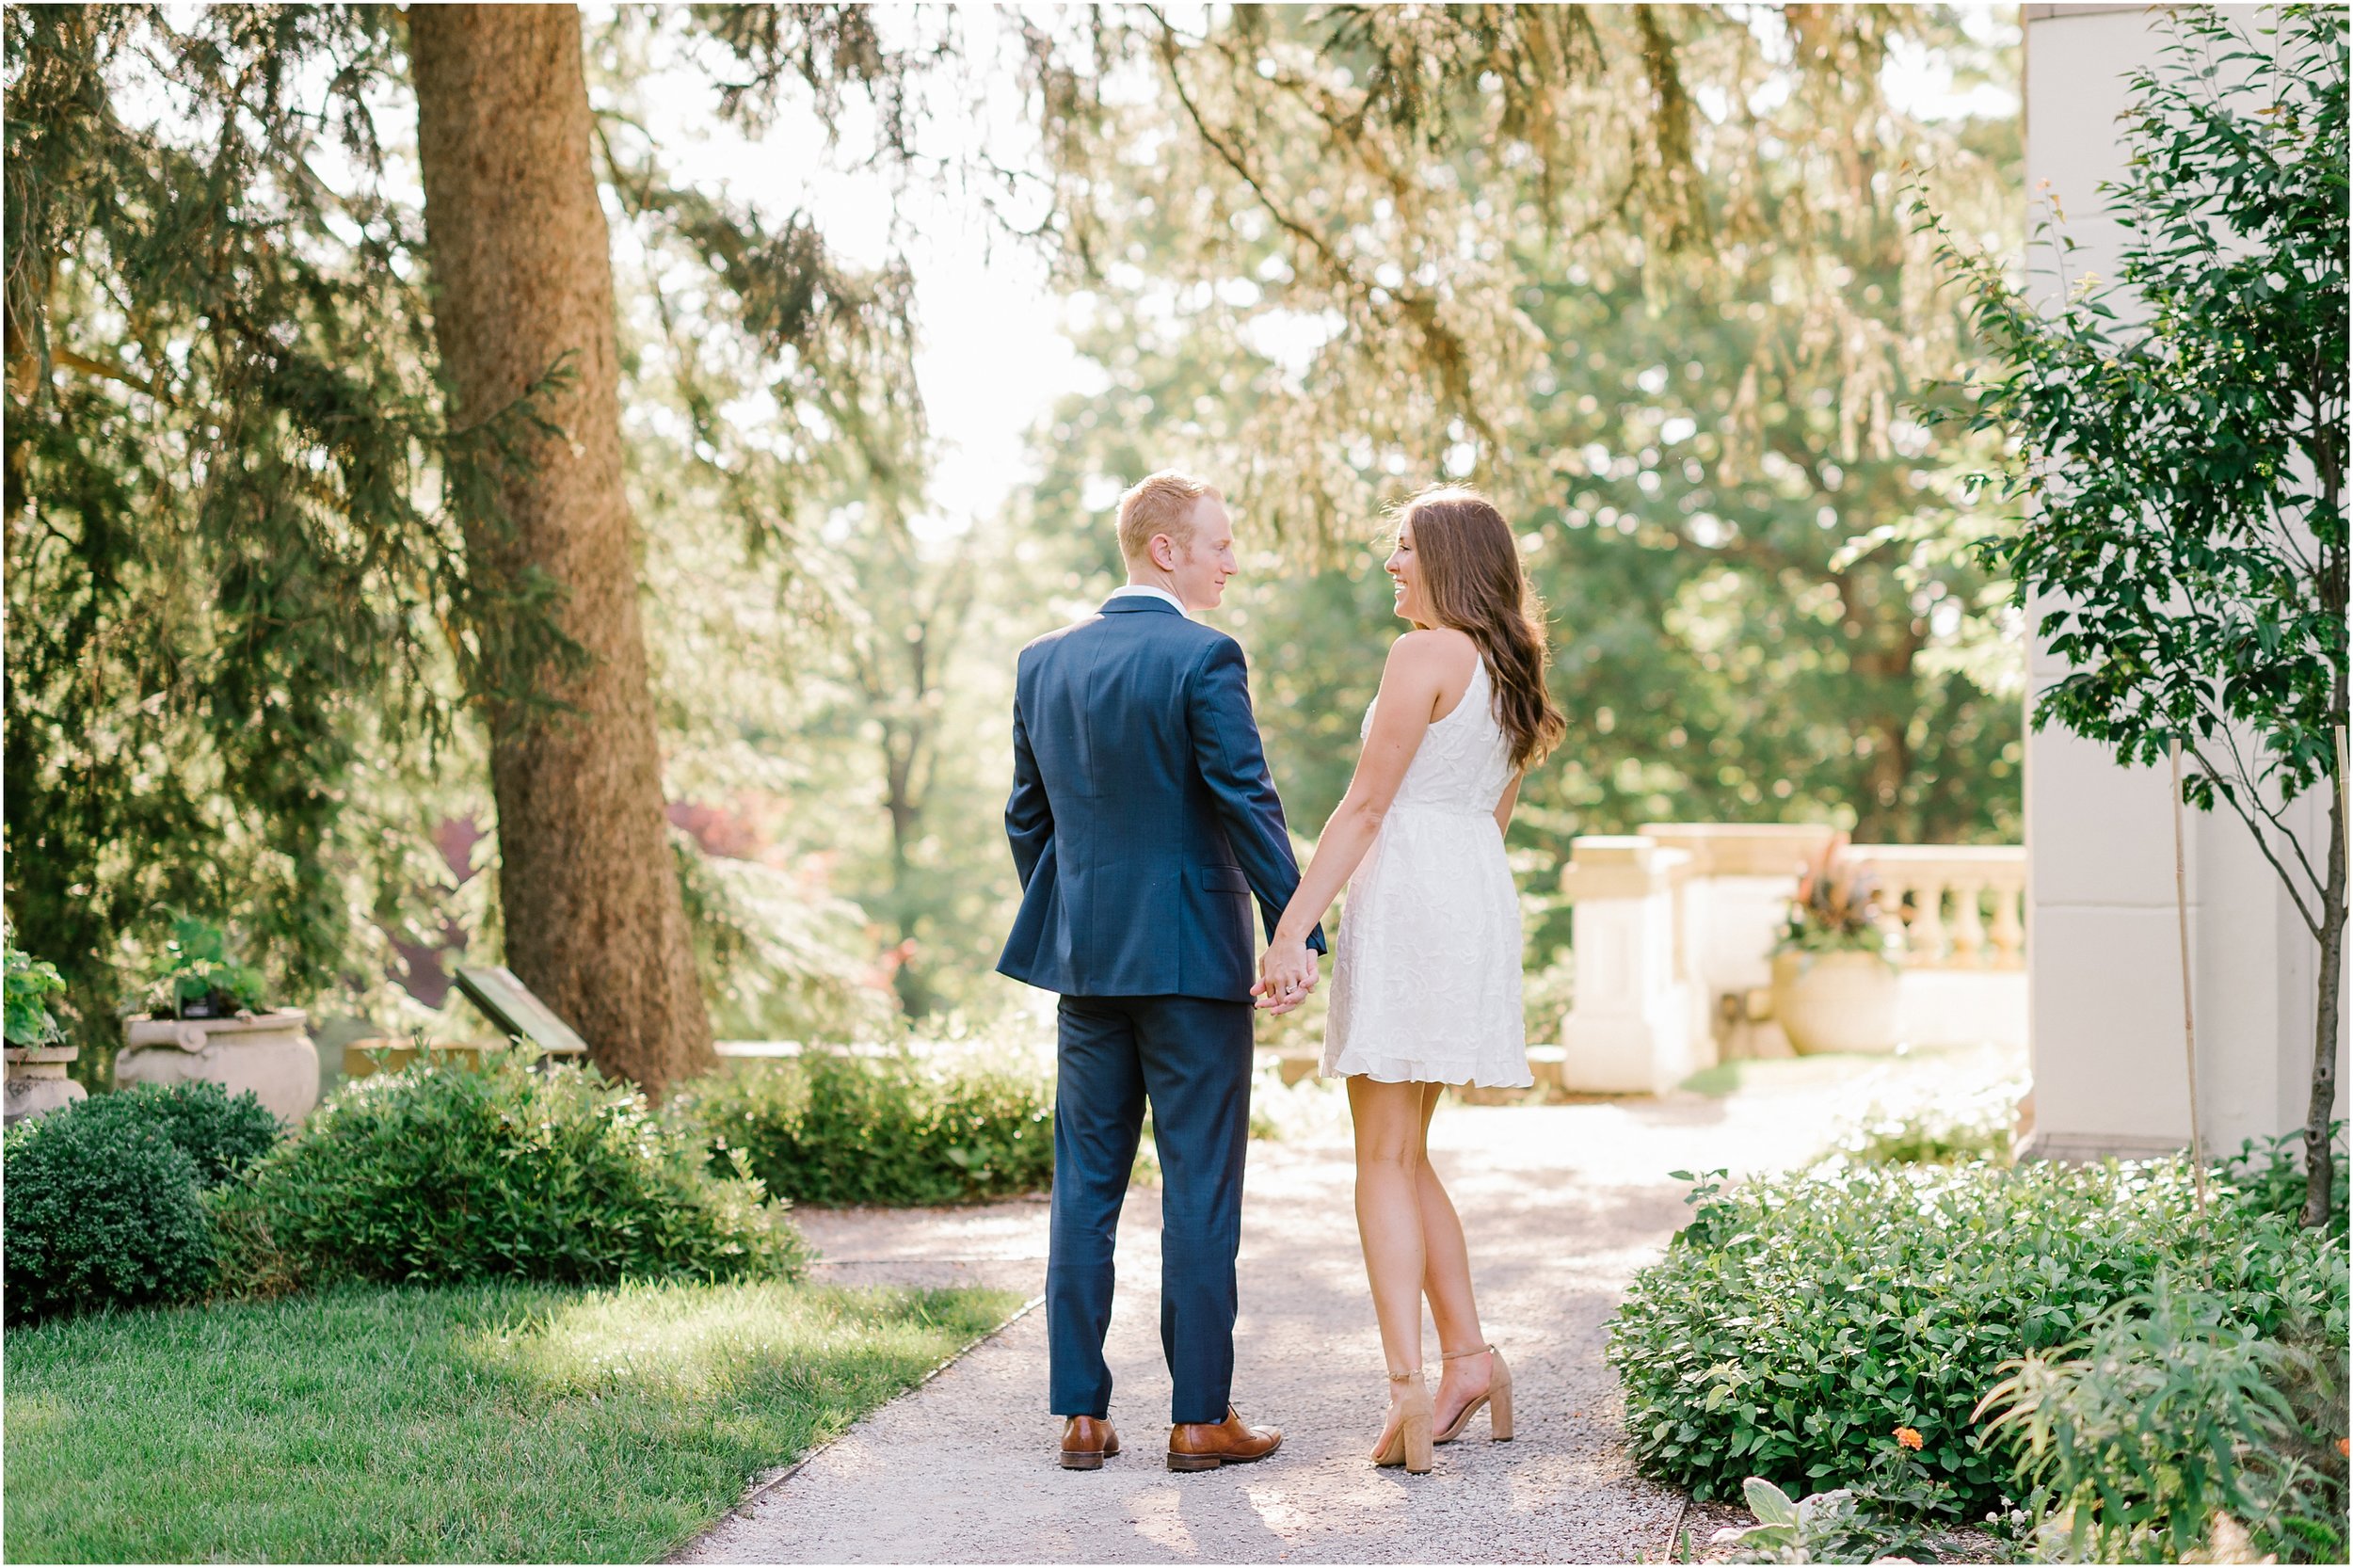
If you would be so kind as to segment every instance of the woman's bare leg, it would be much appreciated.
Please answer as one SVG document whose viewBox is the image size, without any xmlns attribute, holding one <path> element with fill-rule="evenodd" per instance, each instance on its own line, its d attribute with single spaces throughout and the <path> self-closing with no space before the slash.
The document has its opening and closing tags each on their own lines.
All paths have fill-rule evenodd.
<svg viewBox="0 0 2353 1568">
<path fill-rule="evenodd" d="M 1417 1183 L 1425 1117 L 1420 1084 L 1383 1083 L 1358 1074 L 1346 1080 L 1354 1134 L 1356 1167 L 1355 1211 L 1387 1368 L 1393 1375 L 1422 1368 L 1421 1304 L 1426 1266 Z M 1409 1384 L 1391 1383 L 1393 1426 L 1396 1403 Z M 1380 1444 L 1387 1442 L 1388 1427 L 1385 1426 Z"/>
<path fill-rule="evenodd" d="M 1427 1156 L 1427 1129 L 1445 1086 L 1423 1084 L 1416 1171 L 1417 1194 L 1425 1259 L 1424 1286 L 1443 1353 L 1481 1349 L 1486 1343 L 1475 1303 L 1465 1240 L 1456 1210 Z M 1435 1428 L 1443 1432 L 1468 1404 L 1489 1391 L 1492 1359 L 1481 1353 L 1442 1363 L 1441 1384 L 1435 1395 Z"/>
</svg>

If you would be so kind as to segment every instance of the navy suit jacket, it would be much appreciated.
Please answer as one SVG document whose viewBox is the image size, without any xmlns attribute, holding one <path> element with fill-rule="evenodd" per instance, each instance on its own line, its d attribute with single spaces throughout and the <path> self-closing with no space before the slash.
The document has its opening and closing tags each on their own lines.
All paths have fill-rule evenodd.
<svg viewBox="0 0 2353 1568">
<path fill-rule="evenodd" d="M 1013 978 L 1067 996 L 1186 996 L 1247 1002 L 1255 977 L 1254 897 L 1270 936 L 1300 877 L 1250 707 L 1243 653 L 1235 640 L 1150 596 L 1116 596 L 1093 616 L 1032 642 L 1019 655 L 1014 726 L 1015 769 L 1005 824 L 1024 897 L 998 969 Z M 1324 951 L 1320 926 L 1308 942 Z"/>
</svg>

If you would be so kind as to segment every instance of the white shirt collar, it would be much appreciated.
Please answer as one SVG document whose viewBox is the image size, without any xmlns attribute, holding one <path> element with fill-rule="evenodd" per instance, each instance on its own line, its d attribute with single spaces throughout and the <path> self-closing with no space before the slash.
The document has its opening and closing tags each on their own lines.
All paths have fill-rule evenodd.
<svg viewBox="0 0 2353 1568">
<path fill-rule="evenodd" d="M 1160 599 L 1177 610 L 1179 614 L 1190 616 L 1183 604 L 1171 593 L 1155 585 L 1128 584 L 1114 590 L 1109 597 L 1148 596 Z"/>
</svg>

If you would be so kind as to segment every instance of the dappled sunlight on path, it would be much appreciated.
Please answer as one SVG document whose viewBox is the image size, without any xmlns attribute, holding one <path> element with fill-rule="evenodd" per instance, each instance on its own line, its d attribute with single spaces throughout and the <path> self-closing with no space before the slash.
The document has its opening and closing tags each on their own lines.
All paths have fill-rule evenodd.
<svg viewBox="0 0 2353 1568">
<path fill-rule="evenodd" d="M 1769 1064 L 1732 1095 L 1529 1107 L 1442 1106 L 1433 1130 L 1433 1156 L 1466 1221 L 1488 1333 L 1512 1357 L 1519 1399 L 1516 1442 L 1490 1445 L 1483 1417 L 1421 1478 L 1366 1462 L 1385 1398 L 1383 1363 L 1353 1229 L 1350 1153 L 1344 1135 L 1250 1146 L 1235 1400 L 1246 1418 L 1285 1428 L 1284 1448 L 1263 1464 L 1183 1476 L 1163 1468 L 1169 1390 L 1157 1336 L 1158 1191 L 1134 1191 L 1120 1227 L 1118 1296 L 1108 1352 L 1116 1381 L 1111 1414 L 1126 1450 L 1096 1473 L 1062 1472 L 1052 1459 L 1060 1424 L 1047 1413 L 1044 1315 L 1031 1312 L 921 1389 L 886 1407 L 704 1537 L 683 1561 L 1605 1561 L 1663 1559 L 1679 1517 L 1699 1540 L 1730 1516 L 1636 1477 L 1619 1438 L 1617 1382 L 1602 1362 L 1607 1323 L 1632 1272 L 1657 1255 L 1686 1212 L 1673 1169 L 1765 1171 L 1805 1161 L 1820 1150 L 1836 1124 L 1897 1084 L 1936 1078 L 1937 1064 Z M 840 1283 L 976 1283 L 1042 1289 L 1048 1210 L 1034 1200 L 960 1210 L 811 1212 L 802 1218 Z M 1981 1082 L 1983 1064 L 1955 1058 L 1949 1069 Z"/>
</svg>

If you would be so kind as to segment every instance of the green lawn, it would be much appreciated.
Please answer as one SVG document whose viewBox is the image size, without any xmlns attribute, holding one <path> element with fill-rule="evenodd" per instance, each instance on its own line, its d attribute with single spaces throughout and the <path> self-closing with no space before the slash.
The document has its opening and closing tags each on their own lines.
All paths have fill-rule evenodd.
<svg viewBox="0 0 2353 1568">
<path fill-rule="evenodd" d="M 8 1560 L 650 1560 L 676 1549 L 734 1503 L 753 1471 L 789 1462 L 911 1384 L 1019 1304 L 1010 1292 L 855 1290 L 754 1284 L 639 1286 L 590 1292 L 509 1285 L 432 1289 L 347 1289 L 271 1304 L 80 1319 L 6 1336 L 5 1554 Z"/>
</svg>

